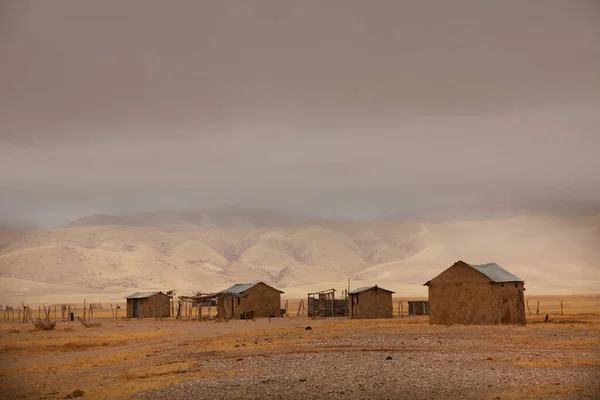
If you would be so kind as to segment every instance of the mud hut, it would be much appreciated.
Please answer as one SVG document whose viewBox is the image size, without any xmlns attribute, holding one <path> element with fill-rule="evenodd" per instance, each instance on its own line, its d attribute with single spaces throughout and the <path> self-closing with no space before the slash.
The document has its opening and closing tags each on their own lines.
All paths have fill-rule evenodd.
<svg viewBox="0 0 600 400">
<path fill-rule="evenodd" d="M 393 314 L 392 295 L 394 292 L 379 287 L 376 285 L 371 287 L 362 287 L 349 292 L 349 317 L 357 319 L 378 318 L 391 318 Z"/>
<path fill-rule="evenodd" d="M 217 299 L 219 313 L 225 314 L 225 318 L 231 317 L 236 318 L 269 317 L 277 317 L 281 316 L 281 297 L 282 291 L 262 282 L 236 284 L 220 292 Z"/>
<path fill-rule="evenodd" d="M 138 292 L 126 297 L 127 303 L 127 318 L 149 318 L 156 317 L 160 318 L 165 317 L 170 317 L 171 311 L 170 301 L 171 297 L 162 292 Z"/>
<path fill-rule="evenodd" d="M 525 325 L 524 295 L 524 281 L 494 263 L 479 265 L 471 265 L 463 261 L 459 261 L 426 283 L 429 292 L 430 314 L 430 324 L 510 324 Z"/>
</svg>

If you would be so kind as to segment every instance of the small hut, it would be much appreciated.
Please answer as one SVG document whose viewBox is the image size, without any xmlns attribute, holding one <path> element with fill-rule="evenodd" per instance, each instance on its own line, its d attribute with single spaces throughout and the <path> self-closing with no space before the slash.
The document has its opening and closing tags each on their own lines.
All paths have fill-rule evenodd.
<svg viewBox="0 0 600 400">
<path fill-rule="evenodd" d="M 479 265 L 472 265 L 462 261 L 458 261 L 433 279 L 424 284 L 428 286 L 430 307 L 430 324 L 510 324 L 525 325 L 524 295 L 524 281 L 501 267 L 494 263 Z"/>
<path fill-rule="evenodd" d="M 156 317 L 160 318 L 165 317 L 170 317 L 171 313 L 171 308 L 170 303 L 171 297 L 162 292 L 138 292 L 126 297 L 127 303 L 127 318 L 149 318 Z"/>
<path fill-rule="evenodd" d="M 429 302 L 427 301 L 408 301 L 409 315 L 429 315 Z"/>
<path fill-rule="evenodd" d="M 369 287 L 362 287 L 349 292 L 349 302 L 350 318 L 360 319 L 373 318 L 391 318 L 393 315 L 392 294 L 395 292 L 381 288 L 376 285 Z"/>
<path fill-rule="evenodd" d="M 315 317 L 346 316 L 348 313 L 348 300 L 344 289 L 343 295 L 347 298 L 335 299 L 335 289 L 320 291 L 320 292 L 308 293 L 308 317 Z"/>
<path fill-rule="evenodd" d="M 236 284 L 218 293 L 217 299 L 219 312 L 225 318 L 240 318 L 242 319 L 258 317 L 278 317 L 282 316 L 281 309 L 281 297 L 282 291 L 262 282 Z"/>
</svg>

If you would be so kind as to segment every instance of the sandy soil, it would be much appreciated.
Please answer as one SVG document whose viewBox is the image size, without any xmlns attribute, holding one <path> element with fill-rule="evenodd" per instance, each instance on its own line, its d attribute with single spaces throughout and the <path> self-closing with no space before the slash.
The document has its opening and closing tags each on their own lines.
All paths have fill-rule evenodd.
<svg viewBox="0 0 600 400">
<path fill-rule="evenodd" d="M 56 331 L 44 332 L 32 331 L 31 325 L 0 323 L 0 398 L 23 398 L 50 399 L 64 398 L 77 390 L 83 390 L 85 398 L 136 398 L 145 399 L 168 398 L 292 398 L 345 398 L 350 399 L 383 398 L 600 398 L 600 315 L 576 315 L 552 316 L 548 324 L 533 316 L 526 327 L 484 326 L 429 326 L 427 317 L 409 317 L 384 320 L 312 319 L 305 317 L 287 317 L 269 320 L 217 322 L 211 321 L 98 320 L 104 325 L 99 328 L 85 328 L 77 322 L 58 324 Z"/>
</svg>

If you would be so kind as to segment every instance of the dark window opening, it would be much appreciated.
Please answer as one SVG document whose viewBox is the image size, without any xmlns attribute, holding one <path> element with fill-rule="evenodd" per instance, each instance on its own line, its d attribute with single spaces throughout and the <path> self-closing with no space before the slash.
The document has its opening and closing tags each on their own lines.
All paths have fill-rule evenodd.
<svg viewBox="0 0 600 400">
<path fill-rule="evenodd" d="M 518 288 L 518 284 L 515 284 L 515 288 Z"/>
<path fill-rule="evenodd" d="M 504 284 L 501 284 L 502 287 L 504 287 Z"/>
<path fill-rule="evenodd" d="M 239 297 L 237 300 L 237 305 L 239 306 L 241 304 L 241 300 Z"/>
</svg>

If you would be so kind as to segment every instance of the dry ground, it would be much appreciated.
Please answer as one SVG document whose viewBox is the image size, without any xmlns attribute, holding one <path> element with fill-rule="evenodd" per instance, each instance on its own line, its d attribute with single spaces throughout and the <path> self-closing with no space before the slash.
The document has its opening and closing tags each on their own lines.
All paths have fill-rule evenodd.
<svg viewBox="0 0 600 400">
<path fill-rule="evenodd" d="M 429 326 L 427 317 L 409 317 L 384 320 L 312 319 L 294 316 L 268 320 L 219 322 L 132 320 L 100 320 L 102 328 L 85 328 L 77 322 L 58 323 L 56 332 L 32 332 L 32 324 L 0 323 L 0 398 L 58 399 L 66 397 L 78 389 L 84 391 L 84 398 L 102 399 L 129 398 L 151 399 L 160 398 L 224 398 L 336 398 L 357 399 L 380 398 L 490 398 L 523 399 L 546 398 L 600 398 L 600 315 L 588 312 L 561 316 L 551 313 L 550 323 L 541 323 L 542 315 L 530 317 L 528 326 Z M 585 299 L 582 310 L 590 311 Z"/>
</svg>

